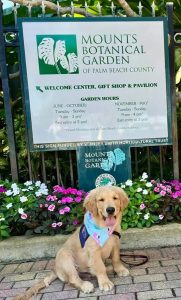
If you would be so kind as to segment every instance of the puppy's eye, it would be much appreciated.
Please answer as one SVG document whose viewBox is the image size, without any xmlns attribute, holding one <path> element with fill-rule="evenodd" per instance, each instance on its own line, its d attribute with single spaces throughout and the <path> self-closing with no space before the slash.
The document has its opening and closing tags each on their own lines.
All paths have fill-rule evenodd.
<svg viewBox="0 0 181 300">
<path fill-rule="evenodd" d="M 98 200 L 101 202 L 104 202 L 104 199 L 102 198 Z"/>
<path fill-rule="evenodd" d="M 115 196 L 114 195 L 113 199 L 116 200 L 119 198 Z"/>
</svg>

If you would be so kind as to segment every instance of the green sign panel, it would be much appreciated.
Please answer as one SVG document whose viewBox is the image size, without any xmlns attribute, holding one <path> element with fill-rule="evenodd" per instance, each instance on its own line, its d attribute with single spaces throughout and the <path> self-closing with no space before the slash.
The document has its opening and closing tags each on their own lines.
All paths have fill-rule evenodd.
<svg viewBox="0 0 181 300">
<path fill-rule="evenodd" d="M 127 145 L 101 145 L 97 146 L 78 147 L 77 154 L 77 161 L 79 184 L 79 188 L 83 189 L 88 191 L 98 186 L 109 185 L 115 185 L 125 181 L 129 178 L 131 178 L 131 170 L 130 147 Z"/>
</svg>

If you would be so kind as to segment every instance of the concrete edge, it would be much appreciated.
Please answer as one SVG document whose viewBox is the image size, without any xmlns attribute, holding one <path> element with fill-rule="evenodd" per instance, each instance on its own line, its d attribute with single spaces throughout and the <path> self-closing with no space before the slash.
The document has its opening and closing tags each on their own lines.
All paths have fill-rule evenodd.
<svg viewBox="0 0 181 300">
<path fill-rule="evenodd" d="M 23 261 L 40 259 L 47 258 L 54 258 L 58 250 L 68 238 L 68 235 L 57 235 L 53 236 L 32 236 L 11 237 L 6 240 L 0 241 L 0 262 L 4 262 Z M 138 229 L 129 229 L 125 231 L 122 231 L 121 244 L 121 249 L 126 250 L 160 247 L 176 246 L 181 245 L 181 224 L 173 223 L 174 224 L 154 226 L 150 228 Z"/>
</svg>

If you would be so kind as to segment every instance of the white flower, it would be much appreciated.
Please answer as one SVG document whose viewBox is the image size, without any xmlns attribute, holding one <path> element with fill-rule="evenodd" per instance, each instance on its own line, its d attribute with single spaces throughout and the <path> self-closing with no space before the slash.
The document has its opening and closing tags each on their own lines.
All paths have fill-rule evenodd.
<svg viewBox="0 0 181 300">
<path fill-rule="evenodd" d="M 46 189 L 47 187 L 45 183 L 41 183 L 40 188 L 41 189 Z"/>
<path fill-rule="evenodd" d="M 132 180 L 127 180 L 125 183 L 125 185 L 130 186 L 132 186 Z"/>
<path fill-rule="evenodd" d="M 12 195 L 13 192 L 10 190 L 9 190 L 4 193 L 8 196 Z"/>
<path fill-rule="evenodd" d="M 4 218 L 0 218 L 0 221 L 4 221 L 6 219 Z"/>
<path fill-rule="evenodd" d="M 15 183 L 14 182 L 11 186 L 11 187 L 13 190 L 17 190 L 18 188 L 17 184 Z"/>
<path fill-rule="evenodd" d="M 123 188 L 127 187 L 123 184 L 121 186 L 121 188 L 125 189 Z"/>
<path fill-rule="evenodd" d="M 41 193 L 41 194 L 46 195 L 48 195 L 48 189 L 44 189 L 42 190 L 43 189 L 39 190 Z"/>
<path fill-rule="evenodd" d="M 142 179 L 147 179 L 148 177 L 147 173 L 145 172 L 143 172 L 142 177 Z"/>
<path fill-rule="evenodd" d="M 140 212 L 135 213 L 138 215 L 139 215 L 143 214 Z"/>
<path fill-rule="evenodd" d="M 19 214 L 24 214 L 24 212 L 23 208 L 19 208 L 18 210 Z"/>
<path fill-rule="evenodd" d="M 144 219 L 147 220 L 150 218 L 150 213 L 148 213 L 144 215 Z"/>
<path fill-rule="evenodd" d="M 28 190 L 33 190 L 33 188 L 34 187 L 30 186 L 29 185 Z"/>
<path fill-rule="evenodd" d="M 148 187 L 152 187 L 152 183 L 151 182 L 147 182 L 146 185 Z"/>
<path fill-rule="evenodd" d="M 43 194 L 39 191 L 35 192 L 36 197 L 39 197 Z"/>
<path fill-rule="evenodd" d="M 36 187 L 40 187 L 41 183 L 41 181 L 36 181 L 35 184 Z"/>
<path fill-rule="evenodd" d="M 145 195 L 149 194 L 148 193 L 148 192 L 145 188 L 142 193 Z"/>
<path fill-rule="evenodd" d="M 22 189 L 23 192 L 24 190 L 24 192 L 29 190 L 27 189 Z"/>
<path fill-rule="evenodd" d="M 142 188 L 138 187 L 140 188 L 136 188 L 138 189 L 135 191 L 140 192 L 142 191 Z"/>
<path fill-rule="evenodd" d="M 28 186 L 32 185 L 32 181 L 27 181 L 23 184 L 26 186 Z"/>
<path fill-rule="evenodd" d="M 25 196 L 21 196 L 23 197 L 20 197 L 20 202 L 24 203 L 25 202 L 29 199 Z"/>
<path fill-rule="evenodd" d="M 19 194 L 20 192 L 20 190 L 18 189 L 14 189 L 13 192 L 13 196 L 15 196 Z"/>
<path fill-rule="evenodd" d="M 12 208 L 12 203 L 10 203 L 6 205 L 6 207 L 8 210 L 11 206 Z"/>
</svg>

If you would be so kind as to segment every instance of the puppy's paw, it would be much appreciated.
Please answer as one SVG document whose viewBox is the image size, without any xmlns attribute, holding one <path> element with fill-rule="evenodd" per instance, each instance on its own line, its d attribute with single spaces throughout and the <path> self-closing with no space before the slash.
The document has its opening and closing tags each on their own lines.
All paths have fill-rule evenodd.
<svg viewBox="0 0 181 300">
<path fill-rule="evenodd" d="M 120 277 L 124 276 L 124 277 L 129 275 L 129 270 L 126 268 L 122 266 L 119 270 L 116 270 L 117 275 Z"/>
<path fill-rule="evenodd" d="M 81 290 L 85 293 L 90 293 L 94 291 L 94 287 L 92 283 L 88 281 L 83 281 L 82 285 L 81 286 Z"/>
<path fill-rule="evenodd" d="M 114 285 L 110 280 L 105 280 L 107 281 L 104 281 L 100 283 L 99 284 L 99 288 L 102 292 L 103 291 L 107 292 L 113 289 Z"/>
</svg>

